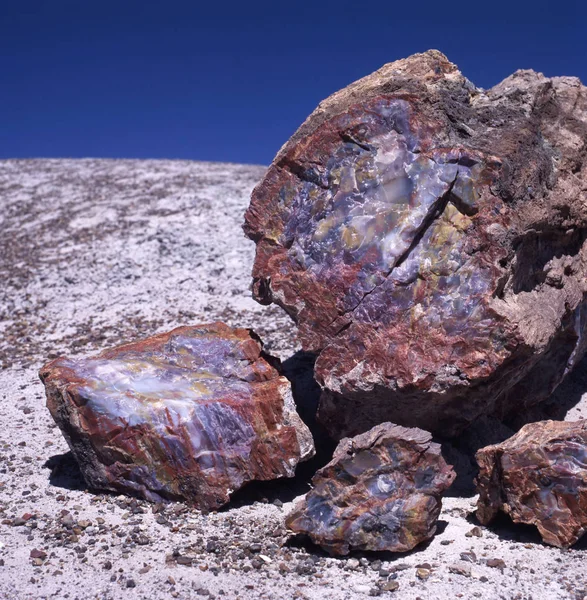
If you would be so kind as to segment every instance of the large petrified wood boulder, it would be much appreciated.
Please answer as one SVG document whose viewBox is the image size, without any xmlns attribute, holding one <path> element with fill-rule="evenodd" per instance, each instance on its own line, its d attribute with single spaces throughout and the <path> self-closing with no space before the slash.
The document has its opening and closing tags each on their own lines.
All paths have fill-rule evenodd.
<svg viewBox="0 0 587 600">
<path fill-rule="evenodd" d="M 221 323 L 176 328 L 170 332 L 106 351 L 94 358 L 78 359 L 58 358 L 41 369 L 40 376 L 46 388 L 48 408 L 67 440 L 88 485 L 94 488 L 134 494 L 153 501 L 183 500 L 204 510 L 215 509 L 228 501 L 230 494 L 251 480 L 264 480 L 293 476 L 297 463 L 312 456 L 314 449 L 310 432 L 297 415 L 288 382 L 278 371 L 278 361 L 264 354 L 260 340 L 248 329 L 232 329 Z"/>
<path fill-rule="evenodd" d="M 430 433 L 414 428 L 410 429 L 388 423 L 384 423 L 356 437 L 343 439 L 336 448 L 332 461 L 316 473 L 312 480 L 313 488 L 286 519 L 286 524 L 293 532 L 305 534 L 331 554 L 343 555 L 353 549 L 360 550 L 406 552 L 435 534 L 437 519 L 441 509 L 441 494 L 452 484 L 455 474 L 442 457 L 439 445 L 432 442 Z"/>
<path fill-rule="evenodd" d="M 568 547 L 575 543 L 587 530 L 587 421 L 571 422 L 543 421 L 526 425 L 516 434 L 504 442 L 481 449 L 476 455 L 480 470 L 477 481 L 479 496 L 477 514 L 479 521 L 484 524 L 490 523 L 500 510 L 509 515 L 514 522 L 536 525 L 544 542 L 559 547 Z"/>
<path fill-rule="evenodd" d="M 257 301 L 280 304 L 297 322 L 302 348 L 319 354 L 314 371 L 323 391 L 319 415 L 333 436 L 353 435 L 383 421 L 424 428 L 449 437 L 483 414 L 505 415 L 546 399 L 587 349 L 587 92 L 578 79 L 569 77 L 549 78 L 531 71 L 519 71 L 488 91 L 474 87 L 440 52 L 431 51 L 389 64 L 323 101 L 279 152 L 261 183 L 255 188 L 245 221 L 245 233 L 257 243 L 253 289 Z"/>
</svg>

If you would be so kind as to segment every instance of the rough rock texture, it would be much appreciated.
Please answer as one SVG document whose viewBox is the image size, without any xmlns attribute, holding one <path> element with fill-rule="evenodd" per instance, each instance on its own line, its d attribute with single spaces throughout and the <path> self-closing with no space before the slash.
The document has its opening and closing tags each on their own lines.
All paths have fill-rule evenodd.
<svg viewBox="0 0 587 600">
<path fill-rule="evenodd" d="M 319 415 L 333 436 L 353 435 L 385 420 L 448 435 L 454 435 L 483 413 L 504 416 L 546 399 L 587 349 L 587 92 L 578 79 L 570 77 L 547 78 L 533 71 L 519 71 L 488 91 L 476 88 L 439 52 L 431 51 L 389 64 L 324 100 L 280 151 L 260 184 L 254 189 L 245 224 L 246 234 L 257 243 L 253 291 L 258 302 L 280 304 L 296 320 L 303 349 L 320 354 L 314 371 L 323 391 Z"/>
<path fill-rule="evenodd" d="M 477 482 L 479 494 L 477 517 L 483 525 L 491 522 L 499 510 L 505 511 L 515 522 L 536 525 L 544 542 L 559 547 L 568 547 L 575 543 L 587 530 L 587 421 L 569 422 L 543 421 L 526 425 L 516 434 L 504 442 L 481 449 L 476 455 L 480 470 Z"/>
<path fill-rule="evenodd" d="M 336 448 L 332 461 L 318 472 L 312 480 L 313 488 L 286 519 L 286 524 L 293 532 L 306 534 L 331 554 L 345 555 L 352 549 L 378 551 L 408 551 L 434 535 L 438 516 L 441 509 L 441 495 L 451 484 L 455 476 L 452 467 L 448 466 L 441 455 L 439 445 L 432 442 L 430 433 L 417 429 L 410 429 L 388 423 L 384 423 L 356 437 L 343 439 Z"/>
<path fill-rule="evenodd" d="M 209 325 L 176 328 L 172 331 L 106 351 L 94 358 L 76 359 L 58 358 L 41 369 L 40 376 L 46 388 L 47 404 L 52 416 L 63 432 L 88 484 L 92 488 L 131 493 L 153 501 L 182 499 L 204 510 L 217 508 L 227 502 L 231 493 L 250 480 L 266 480 L 293 475 L 298 461 L 311 457 L 314 451 L 311 435 L 296 413 L 288 381 L 278 373 L 276 360 L 263 354 L 262 345 L 256 335 L 246 329 L 232 329 L 220 322 Z"/>
<path fill-rule="evenodd" d="M 406 554 L 369 553 L 346 562 L 289 540 L 282 521 L 308 490 L 299 475 L 310 470 L 301 462 L 294 477 L 255 483 L 236 493 L 226 509 L 206 515 L 178 504 L 149 505 L 139 499 L 89 491 L 79 478 L 67 444 L 45 406 L 45 393 L 37 372 L 49 353 L 88 356 L 131 339 L 139 339 L 188 323 L 223 322 L 252 328 L 262 336 L 266 350 L 284 361 L 294 353 L 295 325 L 278 305 L 261 306 L 250 297 L 250 274 L 256 246 L 239 232 L 250 193 L 267 169 L 255 166 L 177 161 L 36 159 L 0 161 L 0 195 L 2 199 L 0 247 L 0 449 L 0 564 L 0 599 L 59 599 L 74 590 L 79 600 L 147 598 L 153 600 L 212 596 L 247 600 L 295 598 L 301 592 L 311 600 L 368 600 L 367 588 L 390 600 L 389 586 L 400 585 L 395 595 L 403 600 L 455 598 L 565 600 L 584 597 L 587 586 L 587 545 L 580 541 L 570 553 L 536 543 L 540 538 L 535 528 L 511 525 L 508 519 L 499 519 L 479 537 L 469 535 L 473 525 L 466 517 L 475 510 L 477 497 L 456 496 L 453 484 L 443 498 L 437 533 L 431 541 Z M 578 420 L 587 411 L 587 361 L 586 357 L 555 392 L 569 420 Z M 34 565 L 30 556 L 35 549 L 48 552 L 42 568 Z M 465 556 L 472 576 L 453 574 L 452 565 L 462 565 Z M 260 543 L 271 564 L 246 549 Z M 425 562 L 433 568 L 426 581 L 415 575 Z M 306 390 L 293 382 L 294 398 Z M 506 568 L 495 568 L 495 558 L 505 562 Z"/>
</svg>

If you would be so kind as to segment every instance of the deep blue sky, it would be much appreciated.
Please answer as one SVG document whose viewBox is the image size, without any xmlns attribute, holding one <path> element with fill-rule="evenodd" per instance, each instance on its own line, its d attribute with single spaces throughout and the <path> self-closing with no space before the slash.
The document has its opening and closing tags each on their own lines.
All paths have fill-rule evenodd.
<svg viewBox="0 0 587 600">
<path fill-rule="evenodd" d="M 387 62 L 430 48 L 441 49 L 477 86 L 490 87 L 518 68 L 532 68 L 550 75 L 576 75 L 587 83 L 587 2 L 559 0 L 411 1 L 379 0 L 324 2 L 308 0 L 260 2 L 152 0 L 0 0 L 0 157 L 83 157 L 182 158 L 266 164 L 322 98 Z"/>
</svg>

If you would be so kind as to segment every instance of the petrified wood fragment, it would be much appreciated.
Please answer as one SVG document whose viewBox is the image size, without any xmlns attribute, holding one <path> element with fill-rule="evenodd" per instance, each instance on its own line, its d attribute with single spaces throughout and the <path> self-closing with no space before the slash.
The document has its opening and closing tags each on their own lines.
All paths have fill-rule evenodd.
<svg viewBox="0 0 587 600">
<path fill-rule="evenodd" d="M 385 420 L 453 436 L 482 414 L 505 415 L 546 399 L 587 349 L 587 152 L 587 91 L 575 77 L 547 78 L 531 71 L 519 71 L 487 92 L 474 86 L 439 52 L 431 51 L 389 64 L 323 101 L 279 152 L 261 183 L 254 190 L 245 221 L 245 233 L 257 243 L 252 289 L 258 302 L 280 304 L 296 320 L 303 349 L 319 354 L 314 373 L 323 390 L 319 416 L 333 436 L 353 435 Z"/>
<path fill-rule="evenodd" d="M 286 519 L 286 524 L 293 532 L 305 534 L 331 554 L 343 555 L 354 549 L 361 550 L 406 552 L 434 535 L 441 506 L 441 495 L 451 484 L 455 476 L 451 467 L 447 465 L 440 453 L 440 446 L 432 442 L 430 433 L 415 428 L 409 429 L 385 422 L 356 437 L 343 439 L 336 448 L 332 461 L 316 473 L 312 480 L 313 488 Z"/>
<path fill-rule="evenodd" d="M 543 421 L 526 425 L 516 434 L 504 442 L 481 449 L 476 455 L 480 470 L 477 481 L 479 496 L 477 514 L 479 521 L 484 524 L 491 522 L 500 509 L 507 514 L 516 522 L 535 525 L 546 543 L 559 547 L 571 547 L 587 530 L 587 421 L 571 422 Z"/>
<path fill-rule="evenodd" d="M 279 374 L 277 361 L 263 353 L 260 339 L 248 329 L 232 329 L 221 323 L 177 328 L 170 332 L 106 351 L 94 358 L 76 359 L 59 358 L 44 366 L 39 374 L 46 388 L 48 408 L 66 438 L 87 483 L 92 488 L 131 493 L 153 501 L 183 500 L 204 510 L 217 508 L 227 502 L 231 493 L 250 480 L 266 480 L 293 475 L 297 463 L 313 455 L 314 447 L 309 431 L 296 412 L 288 381 Z"/>
</svg>

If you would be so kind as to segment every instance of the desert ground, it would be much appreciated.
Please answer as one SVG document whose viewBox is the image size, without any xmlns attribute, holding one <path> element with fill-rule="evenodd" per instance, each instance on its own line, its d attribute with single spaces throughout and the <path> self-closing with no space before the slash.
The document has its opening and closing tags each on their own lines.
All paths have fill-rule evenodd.
<svg viewBox="0 0 587 600">
<path fill-rule="evenodd" d="M 476 501 L 465 467 L 458 483 L 445 498 L 435 539 L 407 554 L 358 553 L 333 559 L 308 542 L 287 533 L 283 521 L 296 499 L 308 490 L 312 472 L 328 458 L 329 444 L 318 439 L 318 458 L 299 467 L 296 479 L 248 485 L 224 510 L 206 515 L 180 504 L 157 505 L 87 489 L 63 439 L 45 407 L 44 391 L 36 372 L 46 361 L 60 355 L 81 356 L 179 326 L 221 320 L 233 326 L 253 327 L 266 342 L 266 350 L 282 359 L 303 416 L 310 418 L 318 390 L 311 380 L 311 359 L 298 351 L 293 323 L 277 306 L 263 307 L 252 301 L 249 289 L 254 246 L 242 233 L 241 224 L 251 190 L 265 170 L 260 166 L 175 161 L 87 160 L 18 160 L 0 161 L 0 578 L 0 598 L 39 598 L 100 599 L 133 598 L 349 599 L 377 596 L 386 598 L 587 599 L 587 538 L 568 551 L 542 545 L 536 530 L 501 519 L 489 528 L 479 527 L 473 516 Z M 570 420 L 581 419 L 587 407 L 587 364 L 584 360 L 552 399 L 552 413 Z"/>
</svg>

